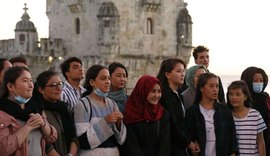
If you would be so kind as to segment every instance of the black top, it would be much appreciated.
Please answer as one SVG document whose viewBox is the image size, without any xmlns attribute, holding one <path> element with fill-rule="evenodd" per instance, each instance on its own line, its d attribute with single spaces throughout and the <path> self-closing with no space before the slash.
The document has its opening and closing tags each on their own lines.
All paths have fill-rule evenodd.
<svg viewBox="0 0 270 156">
<path fill-rule="evenodd" d="M 216 139 L 216 156 L 228 156 L 234 153 L 236 153 L 237 149 L 237 144 L 235 126 L 232 114 L 228 107 L 224 105 L 219 103 L 215 103 L 214 106 L 215 111 L 214 118 L 214 123 Z M 199 143 L 200 147 L 200 151 L 199 156 L 205 156 L 206 133 L 205 122 L 203 114 L 200 111 L 199 104 L 195 104 L 187 110 L 186 115 L 186 122 L 189 133 L 193 141 L 197 141 Z"/>
<path fill-rule="evenodd" d="M 127 129 L 127 137 L 123 148 L 124 150 L 124 155 L 127 156 L 169 156 L 170 154 L 170 132 L 169 117 L 169 113 L 165 110 L 163 116 L 159 121 L 151 122 L 144 121 L 132 124 L 128 124 L 126 125 Z"/>
<path fill-rule="evenodd" d="M 184 115 L 184 111 L 185 111 L 182 106 L 182 97 L 180 92 L 178 92 L 178 95 L 169 88 L 164 88 L 162 93 L 161 102 L 165 109 L 169 112 L 170 116 L 171 136 L 171 156 L 187 155 L 186 150 L 187 146 L 190 144 L 191 140 L 188 136 L 187 134 L 187 130 L 185 124 Z"/>
</svg>

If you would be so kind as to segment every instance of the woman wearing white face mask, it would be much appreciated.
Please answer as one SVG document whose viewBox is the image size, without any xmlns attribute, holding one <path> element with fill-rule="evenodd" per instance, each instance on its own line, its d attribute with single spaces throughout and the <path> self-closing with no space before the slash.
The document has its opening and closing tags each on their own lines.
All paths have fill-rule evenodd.
<svg viewBox="0 0 270 156">
<path fill-rule="evenodd" d="M 3 80 L 3 87 L 1 91 L 0 108 L 0 155 L 7 155 L 26 156 L 30 155 L 41 156 L 45 156 L 45 142 L 51 143 L 55 141 L 57 137 L 57 133 L 54 127 L 47 122 L 45 114 L 43 108 L 39 103 L 36 103 L 32 100 L 28 101 L 32 96 L 33 89 L 33 85 L 31 75 L 27 68 L 21 67 L 12 67 L 6 71 Z"/>
<path fill-rule="evenodd" d="M 87 91 L 83 93 L 83 97 L 80 101 L 74 108 L 74 117 L 75 125 L 77 130 L 77 134 L 80 145 L 80 156 L 94 156 L 98 155 L 115 156 L 119 156 L 118 144 L 123 144 L 125 140 L 126 136 L 126 128 L 123 122 L 123 115 L 119 110 L 116 103 L 111 99 L 107 97 L 107 93 L 109 92 L 111 83 L 110 80 L 110 75 L 108 70 L 106 67 L 98 65 L 94 65 L 88 69 L 84 83 L 84 87 Z"/>
<path fill-rule="evenodd" d="M 265 89 L 268 83 L 268 77 L 264 70 L 260 68 L 256 67 L 248 67 L 243 71 L 241 76 L 241 80 L 243 80 L 247 83 L 253 102 L 253 108 L 254 108 L 259 111 L 263 118 L 266 124 L 267 123 L 269 122 L 268 116 L 268 112 L 267 103 L 269 96 L 267 92 L 264 92 Z M 270 147 L 269 140 L 270 135 L 268 130 L 264 130 L 264 135 L 265 147 Z M 268 148 L 266 148 L 266 154 L 267 156 L 270 155 L 270 149 Z M 268 124 L 268 129 L 270 128 Z"/>
</svg>

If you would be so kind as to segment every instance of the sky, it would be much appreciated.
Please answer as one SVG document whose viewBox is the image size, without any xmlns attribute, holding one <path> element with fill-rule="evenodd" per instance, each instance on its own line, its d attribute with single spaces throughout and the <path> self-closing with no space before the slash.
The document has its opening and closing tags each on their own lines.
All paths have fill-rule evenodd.
<svg viewBox="0 0 270 156">
<path fill-rule="evenodd" d="M 270 8 L 269 10 L 270 0 L 188 0 L 184 1 L 188 3 L 187 7 L 192 18 L 193 24 L 193 46 L 204 45 L 210 49 L 209 53 L 210 57 L 210 71 L 220 75 L 241 75 L 241 72 L 246 68 L 250 66 L 255 66 L 263 68 L 270 76 L 270 60 L 265 56 L 270 52 L 270 48 L 268 48 L 270 35 Z M 0 28 L 0 39 L 5 39 L 14 38 L 14 31 L 16 23 L 19 21 L 24 11 L 24 3 L 27 3 L 28 10 L 31 20 L 36 26 L 40 38 L 48 37 L 48 19 L 46 15 L 46 0 L 2 0 L 0 7 L 0 17 L 1 21 Z M 191 58 L 189 66 L 194 64 L 193 58 Z"/>
</svg>

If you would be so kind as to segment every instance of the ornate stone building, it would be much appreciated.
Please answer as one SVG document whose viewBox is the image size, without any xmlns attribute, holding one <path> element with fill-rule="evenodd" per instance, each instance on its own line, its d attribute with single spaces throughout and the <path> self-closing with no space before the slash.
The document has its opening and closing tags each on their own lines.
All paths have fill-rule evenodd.
<svg viewBox="0 0 270 156">
<path fill-rule="evenodd" d="M 115 0 L 108 1 L 104 0 L 47 0 L 46 12 L 49 19 L 49 38 L 42 38 L 38 41 L 38 35 L 36 29 L 31 21 L 26 8 L 21 20 L 16 24 L 15 35 L 15 39 L 5 40 L 0 40 L 0 56 L 9 58 L 15 55 L 23 55 L 27 57 L 30 63 L 30 67 L 34 74 L 46 69 L 50 67 L 59 70 L 59 63 L 64 59 L 70 56 L 76 56 L 82 59 L 86 68 L 94 64 L 101 64 L 106 66 L 113 61 L 117 61 L 122 63 L 128 68 L 129 74 L 129 86 L 132 88 L 138 77 L 144 74 L 156 75 L 162 60 L 171 57 L 177 57 L 183 59 L 187 64 L 191 55 L 192 43 L 192 21 L 187 9 L 186 4 L 183 0 L 135 0 L 131 1 Z"/>
</svg>

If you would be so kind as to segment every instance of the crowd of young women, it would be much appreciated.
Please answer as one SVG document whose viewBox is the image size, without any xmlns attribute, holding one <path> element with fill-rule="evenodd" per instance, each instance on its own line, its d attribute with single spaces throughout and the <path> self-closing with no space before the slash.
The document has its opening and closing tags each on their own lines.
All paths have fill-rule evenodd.
<svg viewBox="0 0 270 156">
<path fill-rule="evenodd" d="M 162 61 L 157 76 L 144 75 L 139 78 L 130 95 L 128 96 L 125 87 L 127 82 L 128 74 L 126 67 L 120 63 L 114 62 L 107 67 L 100 65 L 93 65 L 87 71 L 83 85 L 86 90 L 82 95 L 72 114 L 68 112 L 68 104 L 60 100 L 64 83 L 55 71 L 45 71 L 39 74 L 34 85 L 29 70 L 24 67 L 11 67 L 4 71 L 0 94 L 0 155 L 35 156 L 51 155 L 72 156 L 78 155 L 83 156 L 184 156 L 192 155 L 199 156 L 234 156 L 238 155 L 261 156 L 269 156 L 269 95 L 264 90 L 268 82 L 268 77 L 262 69 L 255 67 L 247 68 L 243 73 L 240 80 L 234 81 L 229 85 L 227 93 L 227 104 L 218 102 L 220 80 L 218 76 L 210 72 L 202 65 L 196 65 L 188 69 L 185 77 L 186 65 L 181 59 L 170 58 Z M 183 92 L 179 90 L 185 80 L 188 88 Z"/>
</svg>

